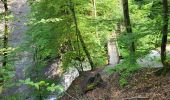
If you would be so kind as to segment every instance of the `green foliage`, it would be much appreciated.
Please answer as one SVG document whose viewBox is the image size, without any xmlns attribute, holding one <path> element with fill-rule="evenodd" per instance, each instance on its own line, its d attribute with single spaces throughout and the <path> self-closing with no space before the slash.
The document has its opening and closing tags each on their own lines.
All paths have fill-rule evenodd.
<svg viewBox="0 0 170 100">
<path fill-rule="evenodd" d="M 114 67 L 109 67 L 104 70 L 109 74 L 111 74 L 117 72 L 120 74 L 119 83 L 121 87 L 123 87 L 127 85 L 128 84 L 128 80 L 127 79 L 133 75 L 133 73 L 137 72 L 140 68 L 138 64 L 134 64 L 132 65 L 129 60 L 131 59 L 127 59 L 125 60 L 121 63 L 117 65 Z"/>
<path fill-rule="evenodd" d="M 55 92 L 61 94 L 64 90 L 62 86 L 61 85 L 57 85 L 53 83 L 54 84 L 50 84 L 44 81 L 36 82 L 31 81 L 31 79 L 29 78 L 25 80 L 20 80 L 21 85 L 22 84 L 25 84 L 32 87 L 36 90 L 35 93 L 37 94 L 33 94 L 37 97 L 42 96 L 44 99 L 49 93 L 53 92 L 54 94 Z"/>
<path fill-rule="evenodd" d="M 41 62 L 38 63 L 41 63 L 45 61 L 43 59 L 49 58 L 47 57 L 53 58 L 57 58 L 55 57 L 61 56 L 63 65 L 63 69 L 68 69 L 68 67 L 72 67 L 72 63 L 76 62 L 74 61 L 77 56 L 86 60 L 87 59 L 83 50 L 80 42 L 77 38 L 74 24 L 72 15 L 68 5 L 68 1 L 66 0 L 51 0 L 53 1 L 45 0 L 39 0 L 41 1 L 30 2 L 31 4 L 31 14 L 30 19 L 31 17 L 30 23 L 28 23 L 29 27 L 27 34 L 30 42 L 25 46 L 27 47 L 31 47 L 38 48 L 38 50 L 37 55 L 38 55 Z M 100 0 L 96 2 L 97 6 L 97 15 L 96 19 L 92 14 L 93 10 L 92 2 L 86 0 L 84 1 L 79 2 L 76 0 L 74 0 L 72 1 L 75 5 L 76 16 L 78 20 L 78 25 L 88 50 L 90 52 L 92 59 L 96 66 L 99 66 L 104 65 L 107 58 L 107 56 L 104 45 L 106 44 L 109 36 L 110 31 L 111 31 L 115 24 L 110 21 L 116 21 L 117 19 L 121 20 L 121 15 L 119 11 L 115 11 L 112 7 L 114 5 L 118 7 L 117 9 L 121 8 L 117 4 L 118 1 L 112 2 L 110 1 L 112 0 L 105 0 L 105 2 L 102 1 L 104 0 Z M 109 11 L 114 11 L 114 13 L 113 13 Z M 108 17 L 109 15 L 109 19 L 105 19 Z M 36 51 L 34 50 L 30 50 L 34 52 Z M 111 4 L 108 3 L 111 2 Z M 116 19 L 115 17 L 116 14 Z M 41 65 L 44 66 L 46 65 Z"/>
<path fill-rule="evenodd" d="M 167 56 L 167 60 L 170 61 L 170 53 L 168 53 Z"/>
<path fill-rule="evenodd" d="M 127 85 L 128 83 L 126 79 L 121 77 L 119 81 L 120 86 L 123 87 Z"/>
<path fill-rule="evenodd" d="M 14 16 L 10 14 L 7 16 L 5 16 L 5 19 L 8 20 L 13 20 L 14 18 Z"/>
<path fill-rule="evenodd" d="M 86 61 L 86 57 L 82 48 L 79 40 L 76 35 L 75 28 L 72 15 L 68 5 L 70 3 L 66 0 L 39 0 L 32 3 L 31 8 L 31 16 L 32 20 L 30 21 L 29 26 L 28 34 L 30 37 L 31 42 L 29 43 L 30 47 L 32 46 L 38 49 L 37 55 L 40 62 L 38 63 L 43 63 L 45 59 L 49 57 L 54 58 L 60 55 L 62 60 L 63 69 L 66 70 L 73 66 L 76 62 L 81 63 L 82 61 Z M 140 0 L 142 1 L 134 0 L 129 0 L 130 15 L 131 19 L 133 32 L 131 36 L 127 35 L 124 28 L 120 29 L 123 31 L 119 35 L 118 40 L 118 44 L 120 53 L 126 60 L 125 62 L 118 65 L 120 67 L 116 67 L 116 70 L 122 73 L 123 79 L 131 74 L 129 73 L 135 71 L 139 67 L 131 67 L 137 64 L 131 65 L 128 62 L 131 57 L 129 50 L 129 46 L 133 40 L 135 41 L 136 51 L 134 58 L 136 59 L 143 56 L 148 53 L 151 49 L 155 49 L 156 47 L 160 46 L 160 32 L 162 24 L 162 16 L 160 15 L 162 7 L 156 5 L 160 5 L 160 2 L 153 0 Z M 81 1 L 73 0 L 72 1 L 75 6 L 75 10 L 78 23 L 78 26 L 80 30 L 88 50 L 89 51 L 96 66 L 104 65 L 107 58 L 107 54 L 104 46 L 108 41 L 112 30 L 116 30 L 115 26 L 119 23 L 123 26 L 123 19 L 121 3 L 119 0 L 115 1 L 111 0 L 96 0 L 97 11 L 97 15 L 95 19 L 94 14 L 93 16 L 94 11 L 92 2 L 85 0 Z M 154 13 L 158 11 L 160 13 Z M 34 52 L 36 50 L 31 50 Z M 46 66 L 41 64 L 39 65 Z"/>
<path fill-rule="evenodd" d="M 63 63 L 62 64 L 63 64 L 63 68 L 64 70 L 67 70 L 69 66 L 70 67 L 70 66 L 74 66 L 74 62 L 75 62 L 76 57 L 79 55 L 75 51 L 69 51 L 67 52 L 63 55 Z M 73 61 L 73 62 L 72 61 Z M 71 62 L 72 62 L 72 63 Z"/>
<path fill-rule="evenodd" d="M 2 77 L 0 78 L 1 82 L 2 80 L 6 80 L 8 83 L 9 79 L 10 81 L 11 79 L 14 75 L 13 71 L 15 70 L 9 65 L 10 66 L 6 66 L 6 68 L 1 68 L 0 71 L 1 74 L 0 74 Z"/>
<path fill-rule="evenodd" d="M 97 16 L 94 16 L 94 10 L 92 2 L 89 0 L 71 0 L 75 7 L 75 11 L 77 19 L 78 26 L 83 39 L 93 61 L 96 66 L 100 66 L 105 65 L 105 61 L 107 60 L 107 54 L 105 46 L 114 30 L 116 34 L 116 27 L 118 22 L 121 26 L 121 32 L 118 36 L 117 40 L 120 54 L 124 57 L 124 62 L 120 63 L 113 69 L 109 67 L 105 70 L 110 74 L 114 72 L 119 72 L 121 76 L 119 82 L 122 88 L 128 83 L 127 78 L 131 76 L 135 72 L 139 69 L 139 65 L 137 65 L 135 61 L 134 64 L 130 64 L 130 58 L 134 57 L 136 59 L 145 55 L 152 49 L 159 47 L 161 42 L 160 36 L 161 30 L 163 24 L 162 19 L 162 2 L 155 0 L 129 0 L 130 17 L 132 26 L 133 33 L 130 35 L 127 34 L 124 27 L 123 20 L 122 9 L 120 0 L 96 0 L 97 11 Z M 74 20 L 69 7 L 70 3 L 69 0 L 30 0 L 31 12 L 29 16 L 30 20 L 28 24 L 28 29 L 26 35 L 28 43 L 26 43 L 18 49 L 10 48 L 0 49 L 0 54 L 8 53 L 10 58 L 16 54 L 11 54 L 18 50 L 20 50 L 32 52 L 34 59 L 35 66 L 34 66 L 32 71 L 38 76 L 42 68 L 47 66 L 49 62 L 55 59 L 61 59 L 62 63 L 62 67 L 65 71 L 71 67 L 75 67 L 78 69 L 82 69 L 81 63 L 87 61 L 87 57 L 86 57 L 82 47 L 80 41 L 77 36 L 75 28 Z M 36 92 L 36 96 L 42 95 L 51 92 L 60 91 L 64 90 L 58 85 L 48 83 L 40 79 L 36 79 L 32 79 L 39 82 L 34 82 L 30 79 L 22 80 L 21 83 L 26 84 L 34 88 Z M 11 63 L 4 68 L 0 68 L 0 81 L 6 81 L 13 77 L 12 71 L 15 70 L 11 67 Z M 136 48 L 135 56 L 130 54 L 129 47 L 134 40 Z M 0 20 L 4 18 L 8 20 L 12 19 L 14 17 L 11 15 L 4 17 L 2 12 L 0 15 Z M 89 85 L 89 89 L 93 87 L 93 85 Z M 166 58 L 170 59 L 169 54 Z M 37 77 L 39 78 L 42 76 Z"/>
<path fill-rule="evenodd" d="M 14 51 L 15 49 L 16 48 L 8 47 L 7 49 L 5 48 L 0 49 L 0 55 L 2 55 L 6 53 L 8 54 Z"/>
<path fill-rule="evenodd" d="M 48 23 L 55 23 L 63 19 L 54 18 L 50 18 L 48 19 L 41 19 L 40 21 L 36 21 L 36 19 L 32 19 L 28 24 L 29 25 L 35 25 L 40 24 L 40 25 Z"/>
</svg>

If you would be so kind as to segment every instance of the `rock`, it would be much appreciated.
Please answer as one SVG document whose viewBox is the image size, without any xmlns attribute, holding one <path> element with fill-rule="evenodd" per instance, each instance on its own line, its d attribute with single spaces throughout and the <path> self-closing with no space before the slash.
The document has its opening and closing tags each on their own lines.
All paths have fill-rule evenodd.
<svg viewBox="0 0 170 100">
<path fill-rule="evenodd" d="M 103 86 L 103 81 L 99 72 L 90 72 L 86 74 L 84 80 L 81 82 L 80 87 L 82 91 L 83 94 L 87 92 L 96 88 L 96 87 L 100 87 Z"/>
<path fill-rule="evenodd" d="M 142 58 L 137 59 L 137 63 L 142 67 L 152 67 L 159 68 L 163 67 L 163 66 L 160 60 L 160 55 L 159 51 L 153 50 L 151 50 L 151 52 Z"/>
</svg>

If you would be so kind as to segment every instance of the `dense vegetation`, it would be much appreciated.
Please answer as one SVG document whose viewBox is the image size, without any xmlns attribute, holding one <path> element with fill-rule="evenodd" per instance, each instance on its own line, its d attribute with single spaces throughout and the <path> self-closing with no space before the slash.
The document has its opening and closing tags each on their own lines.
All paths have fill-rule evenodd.
<svg viewBox="0 0 170 100">
<path fill-rule="evenodd" d="M 122 88 L 128 84 L 127 77 L 129 77 L 135 72 L 141 68 L 141 66 L 138 62 L 139 58 L 142 58 L 152 50 L 160 49 L 160 57 L 156 60 L 161 62 L 164 66 L 157 71 L 156 74 L 165 76 L 170 70 L 170 54 L 166 49 L 169 43 L 169 31 L 170 27 L 169 23 L 170 5 L 170 0 L 98 0 L 28 0 L 30 11 L 27 15 L 28 22 L 26 24 L 28 29 L 24 32 L 25 36 L 23 43 L 19 47 L 11 46 L 10 41 L 10 35 L 13 31 L 10 27 L 9 23 L 13 22 L 14 17 L 15 17 L 8 7 L 8 0 L 1 0 L 0 3 L 4 6 L 0 9 L 4 9 L 0 13 L 0 18 L 1 24 L 0 29 L 0 60 L 1 64 L 0 69 L 0 91 L 14 87 L 17 85 L 25 84 L 31 87 L 31 90 L 35 92 L 35 100 L 44 100 L 51 92 L 58 91 L 63 91 L 63 88 L 58 84 L 60 80 L 48 79 L 44 76 L 43 70 L 47 68 L 57 60 L 60 64 L 59 66 L 62 73 L 69 71 L 72 68 L 76 68 L 81 76 L 84 71 L 84 65 L 89 66 L 93 71 L 109 64 L 108 49 L 108 41 L 115 41 L 118 52 L 117 51 L 120 63 L 113 67 L 105 67 L 104 70 L 108 73 L 121 73 L 119 83 Z M 19 58 L 19 54 L 23 54 L 24 51 L 30 54 L 31 63 L 26 68 L 25 77 L 22 79 L 15 80 L 15 63 Z M 9 100 L 18 100 L 18 94 L 13 96 L 9 96 Z"/>
</svg>

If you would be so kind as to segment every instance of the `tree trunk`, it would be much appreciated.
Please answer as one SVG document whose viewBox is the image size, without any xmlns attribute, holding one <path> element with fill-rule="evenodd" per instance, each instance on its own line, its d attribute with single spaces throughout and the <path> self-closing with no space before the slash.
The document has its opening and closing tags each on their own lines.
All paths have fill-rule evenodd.
<svg viewBox="0 0 170 100">
<path fill-rule="evenodd" d="M 8 9 L 7 0 L 3 0 L 2 2 L 3 2 L 5 10 L 4 15 L 5 20 L 4 29 L 3 43 L 3 47 L 5 50 L 3 54 L 3 66 L 6 66 L 7 62 L 7 55 L 6 51 L 8 47 L 8 19 L 6 19 L 6 16 L 8 16 Z"/>
<path fill-rule="evenodd" d="M 99 45 L 101 46 L 99 35 L 97 31 L 98 31 L 96 17 L 97 19 L 97 11 L 96 0 L 92 0 L 93 9 L 92 12 L 93 12 L 92 15 L 95 21 L 95 32 L 97 40 Z"/>
<path fill-rule="evenodd" d="M 166 46 L 167 42 L 168 28 L 168 19 L 169 21 L 168 16 L 168 0 L 162 0 L 163 4 L 163 23 L 162 34 L 162 38 L 161 51 L 161 60 L 163 64 L 165 64 L 166 58 Z"/>
<path fill-rule="evenodd" d="M 163 23 L 162 32 L 162 36 L 161 51 L 161 61 L 163 65 L 163 70 L 162 68 L 161 74 L 165 76 L 169 70 L 170 68 L 169 69 L 169 64 L 166 60 L 166 46 L 167 42 L 168 30 L 168 19 L 169 21 L 168 14 L 168 0 L 162 0 L 163 4 Z"/>
<path fill-rule="evenodd" d="M 96 0 L 92 0 L 93 6 L 93 15 L 96 20 L 97 15 L 96 4 Z"/>
<path fill-rule="evenodd" d="M 116 26 L 116 43 L 117 51 L 117 55 L 119 59 L 118 64 L 120 62 L 121 58 L 120 59 L 121 55 L 119 51 L 119 47 L 117 41 L 117 37 L 120 35 L 121 31 L 121 25 L 119 21 Z"/>
<path fill-rule="evenodd" d="M 78 25 L 75 11 L 74 6 L 74 5 L 71 0 L 70 1 L 70 9 L 72 13 L 74 21 L 74 22 L 76 29 L 77 36 L 79 37 L 80 42 L 87 57 L 92 68 L 93 71 L 94 68 L 95 67 L 90 55 L 90 54 L 87 49 L 84 41 L 80 31 L 78 27 Z"/>
<path fill-rule="evenodd" d="M 123 7 L 124 21 L 127 33 L 129 33 L 127 34 L 131 36 L 129 37 L 132 37 L 132 29 L 130 19 L 129 13 L 129 9 L 128 0 L 122 0 L 123 6 Z M 134 61 L 134 56 L 133 58 L 135 51 L 135 44 L 133 40 L 130 45 L 130 54 L 132 57 L 131 61 Z"/>
<path fill-rule="evenodd" d="M 163 23 L 162 32 L 162 36 L 161 51 L 161 61 L 163 65 L 163 68 L 157 71 L 156 72 L 155 74 L 160 76 L 161 75 L 165 76 L 169 70 L 170 69 L 169 65 L 170 66 L 168 62 L 166 60 L 166 46 L 167 42 L 168 30 L 168 19 L 169 21 L 168 14 L 168 0 L 162 0 L 163 4 Z"/>
</svg>

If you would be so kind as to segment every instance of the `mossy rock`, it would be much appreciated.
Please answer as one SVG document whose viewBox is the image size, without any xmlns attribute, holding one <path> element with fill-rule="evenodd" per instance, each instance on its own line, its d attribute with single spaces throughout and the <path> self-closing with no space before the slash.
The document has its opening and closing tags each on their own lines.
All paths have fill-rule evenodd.
<svg viewBox="0 0 170 100">
<path fill-rule="evenodd" d="M 97 87 L 102 85 L 103 81 L 100 74 L 98 73 L 88 73 L 88 76 L 84 78 L 85 79 L 81 82 L 80 87 L 82 91 L 83 94 L 87 92 L 96 88 Z"/>
</svg>

